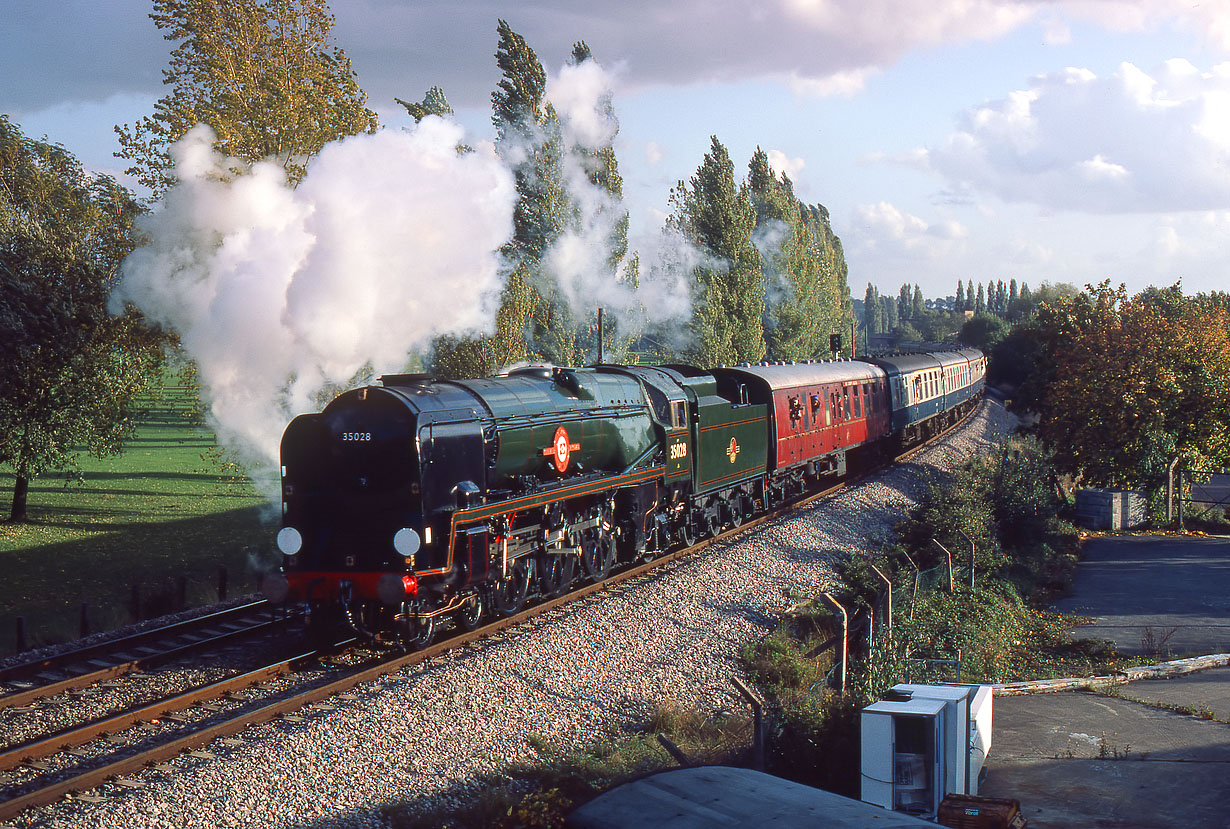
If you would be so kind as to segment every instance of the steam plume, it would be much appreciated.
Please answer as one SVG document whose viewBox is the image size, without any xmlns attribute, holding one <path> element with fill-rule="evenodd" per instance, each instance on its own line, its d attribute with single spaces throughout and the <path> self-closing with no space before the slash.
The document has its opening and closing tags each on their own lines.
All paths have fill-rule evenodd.
<svg viewBox="0 0 1230 829">
<path fill-rule="evenodd" d="M 268 162 L 248 165 L 212 152 L 213 132 L 199 125 L 173 148 L 178 183 L 141 225 L 149 241 L 125 260 L 112 307 L 133 303 L 154 321 L 178 333 L 186 350 L 198 364 L 202 390 L 219 438 L 251 464 L 276 464 L 280 435 L 291 415 L 319 408 L 314 396 L 327 384 L 345 384 L 366 366 L 380 372 L 403 370 L 409 354 L 427 346 L 435 336 L 486 331 L 502 285 L 498 248 L 512 235 L 513 179 L 490 151 L 457 154 L 461 128 L 437 118 L 427 118 L 411 132 L 386 130 L 325 146 L 298 187 L 290 188 L 280 168 Z M 249 168 L 245 175 L 232 175 L 235 167 Z"/>
</svg>

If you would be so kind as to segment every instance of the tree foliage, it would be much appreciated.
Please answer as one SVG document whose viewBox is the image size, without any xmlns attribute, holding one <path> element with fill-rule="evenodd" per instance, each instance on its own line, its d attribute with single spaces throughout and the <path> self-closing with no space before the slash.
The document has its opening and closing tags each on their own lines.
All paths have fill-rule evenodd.
<svg viewBox="0 0 1230 829">
<path fill-rule="evenodd" d="M 116 155 L 132 163 L 127 171 L 157 196 L 174 182 L 169 147 L 196 125 L 203 122 L 215 130 L 217 151 L 249 161 L 276 159 L 294 182 L 302 177 L 308 160 L 330 141 L 377 128 L 376 114 L 368 109 L 346 54 L 332 42 L 333 19 L 325 0 L 242 0 L 218 3 L 213 0 L 154 0 L 151 18 L 167 40 L 177 42 L 163 80 L 172 90 L 155 104 L 155 111 L 132 126 L 116 127 L 122 149 Z"/>
<path fill-rule="evenodd" d="M 1177 455 L 1196 463 L 1224 463 L 1230 459 L 1230 314 L 1182 296 L 1179 287 L 1149 291 L 1129 299 L 1124 288 L 1112 289 L 1106 281 L 1095 288 L 1041 307 L 1032 328 L 1040 348 L 1039 370 L 1032 374 L 1021 391 L 1021 403 L 1041 415 L 1034 431 L 1055 452 L 1056 465 L 1094 485 L 1159 486 L 1170 460 Z"/>
<path fill-rule="evenodd" d="M 74 156 L 57 145 L 29 139 L 6 116 L 0 115 L 0 463 L 12 468 L 17 478 L 10 519 L 24 520 L 29 481 L 48 470 L 74 470 L 79 452 L 87 450 L 99 456 L 116 453 L 132 431 L 135 401 L 162 358 L 161 342 L 133 312 L 111 317 L 106 306 L 120 261 L 132 248 L 132 223 L 141 210 L 131 195 L 107 176 L 89 177 Z"/>
<path fill-rule="evenodd" d="M 710 150 L 690 182 L 679 182 L 672 192 L 673 219 L 686 237 L 702 251 L 707 260 L 695 269 L 699 290 L 692 326 L 693 342 L 687 357 L 701 367 L 759 361 L 765 353 L 763 326 L 765 295 L 760 256 L 751 240 L 756 220 L 755 208 L 735 182 L 733 164 L 724 145 L 713 135 Z"/>
<path fill-rule="evenodd" d="M 755 212 L 754 243 L 760 255 L 765 287 L 763 326 L 767 356 L 773 359 L 811 359 L 827 351 L 829 335 L 845 329 L 844 303 L 848 296 L 845 262 L 839 239 L 832 233 L 825 208 L 808 206 L 795 196 L 792 182 L 784 174 L 778 177 L 770 167 L 767 154 L 758 147 L 751 160 L 744 190 Z"/>
<path fill-rule="evenodd" d="M 989 355 L 995 345 L 1006 337 L 1010 329 L 1009 324 L 997 315 L 975 315 L 962 325 L 959 335 L 960 343 L 977 348 Z"/>
</svg>

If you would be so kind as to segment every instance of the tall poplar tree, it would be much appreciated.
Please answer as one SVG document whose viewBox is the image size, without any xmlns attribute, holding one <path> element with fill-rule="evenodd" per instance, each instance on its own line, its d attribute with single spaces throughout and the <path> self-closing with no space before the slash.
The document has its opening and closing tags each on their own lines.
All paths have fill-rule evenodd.
<svg viewBox="0 0 1230 829">
<path fill-rule="evenodd" d="M 775 359 L 809 359 L 822 354 L 828 345 L 828 335 L 840 326 L 841 310 L 840 294 L 844 294 L 844 259 L 839 242 L 828 227 L 827 220 L 797 199 L 790 179 L 784 175 L 777 177 L 769 166 L 767 154 L 758 147 L 749 164 L 746 192 L 757 215 L 753 237 L 760 254 L 765 283 L 764 335 L 768 355 Z"/>
<path fill-rule="evenodd" d="M 868 283 L 864 301 L 864 326 L 868 336 L 882 333 L 884 329 L 880 299 L 878 292 L 872 284 Z"/>
<path fill-rule="evenodd" d="M 957 312 L 963 312 L 965 309 L 965 292 L 964 283 L 959 279 L 957 289 L 953 310 Z"/>
<path fill-rule="evenodd" d="M 377 115 L 369 110 L 346 53 L 334 44 L 331 31 L 334 20 L 325 0 L 250 0 L 220 3 L 214 0 L 154 0 L 151 18 L 166 40 L 178 42 L 163 80 L 172 90 L 155 104 L 155 112 L 131 126 L 115 127 L 122 148 L 116 155 L 132 163 L 127 171 L 157 197 L 173 183 L 173 165 L 168 149 L 198 123 L 212 127 L 217 151 L 251 162 L 270 158 L 283 166 L 292 182 L 301 179 L 308 161 L 327 143 L 345 136 L 377 129 Z"/>
<path fill-rule="evenodd" d="M 880 298 L 882 312 L 883 328 L 884 332 L 889 333 L 895 331 L 899 323 L 896 299 L 891 296 L 882 296 Z"/>
<path fill-rule="evenodd" d="M 745 194 L 736 186 L 732 162 L 726 147 L 713 135 L 710 149 L 690 182 L 680 182 L 671 193 L 672 220 L 683 234 L 706 254 L 707 261 L 696 268 L 695 275 L 699 289 L 691 325 L 692 341 L 687 357 L 701 367 L 759 361 L 765 353 L 763 322 L 765 294 L 760 258 L 751 240 L 756 218 L 755 210 Z"/>
</svg>

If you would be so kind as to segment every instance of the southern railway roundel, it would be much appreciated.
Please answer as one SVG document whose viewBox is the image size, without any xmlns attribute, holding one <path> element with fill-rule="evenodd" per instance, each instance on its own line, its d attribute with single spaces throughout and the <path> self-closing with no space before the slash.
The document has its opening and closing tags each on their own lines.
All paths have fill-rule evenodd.
<svg viewBox="0 0 1230 829">
<path fill-rule="evenodd" d="M 564 473 L 567 469 L 572 451 L 580 450 L 580 444 L 571 442 L 565 426 L 559 426 L 555 432 L 551 446 L 543 450 L 543 455 L 552 458 L 554 466 L 559 473 Z"/>
</svg>

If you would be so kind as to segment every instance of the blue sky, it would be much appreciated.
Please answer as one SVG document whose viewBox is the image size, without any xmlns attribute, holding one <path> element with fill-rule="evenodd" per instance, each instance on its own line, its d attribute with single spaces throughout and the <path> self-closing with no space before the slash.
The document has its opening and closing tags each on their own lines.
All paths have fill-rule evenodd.
<svg viewBox="0 0 1230 829">
<path fill-rule="evenodd" d="M 928 297 L 952 294 L 957 280 L 1095 283 L 1107 278 L 1132 290 L 1182 281 L 1187 292 L 1230 289 L 1226 261 L 1230 238 L 1230 4 L 1195 4 L 1173 0 L 1046 2 L 1039 0 L 806 0 L 591 4 L 552 0 L 530 3 L 337 0 L 335 37 L 350 56 L 369 101 L 389 128 L 407 125 L 392 96 L 417 100 L 433 83 L 443 86 L 465 126 L 480 138 L 489 137 L 489 96 L 499 77 L 493 59 L 496 19 L 503 16 L 535 49 L 550 75 L 558 72 L 575 40 L 584 39 L 616 80 L 614 104 L 622 126 L 617 147 L 635 232 L 650 233 L 666 207 L 671 184 L 694 173 L 714 134 L 727 146 L 739 171 L 759 145 L 792 177 L 803 200 L 826 205 L 846 249 L 852 293 L 860 298 L 868 282 L 894 294 L 903 282 L 919 283 Z M 0 33 L 0 108 L 28 133 L 62 143 L 93 169 L 118 171 L 112 127 L 152 112 L 169 50 L 138 0 L 3 0 Z"/>
</svg>

